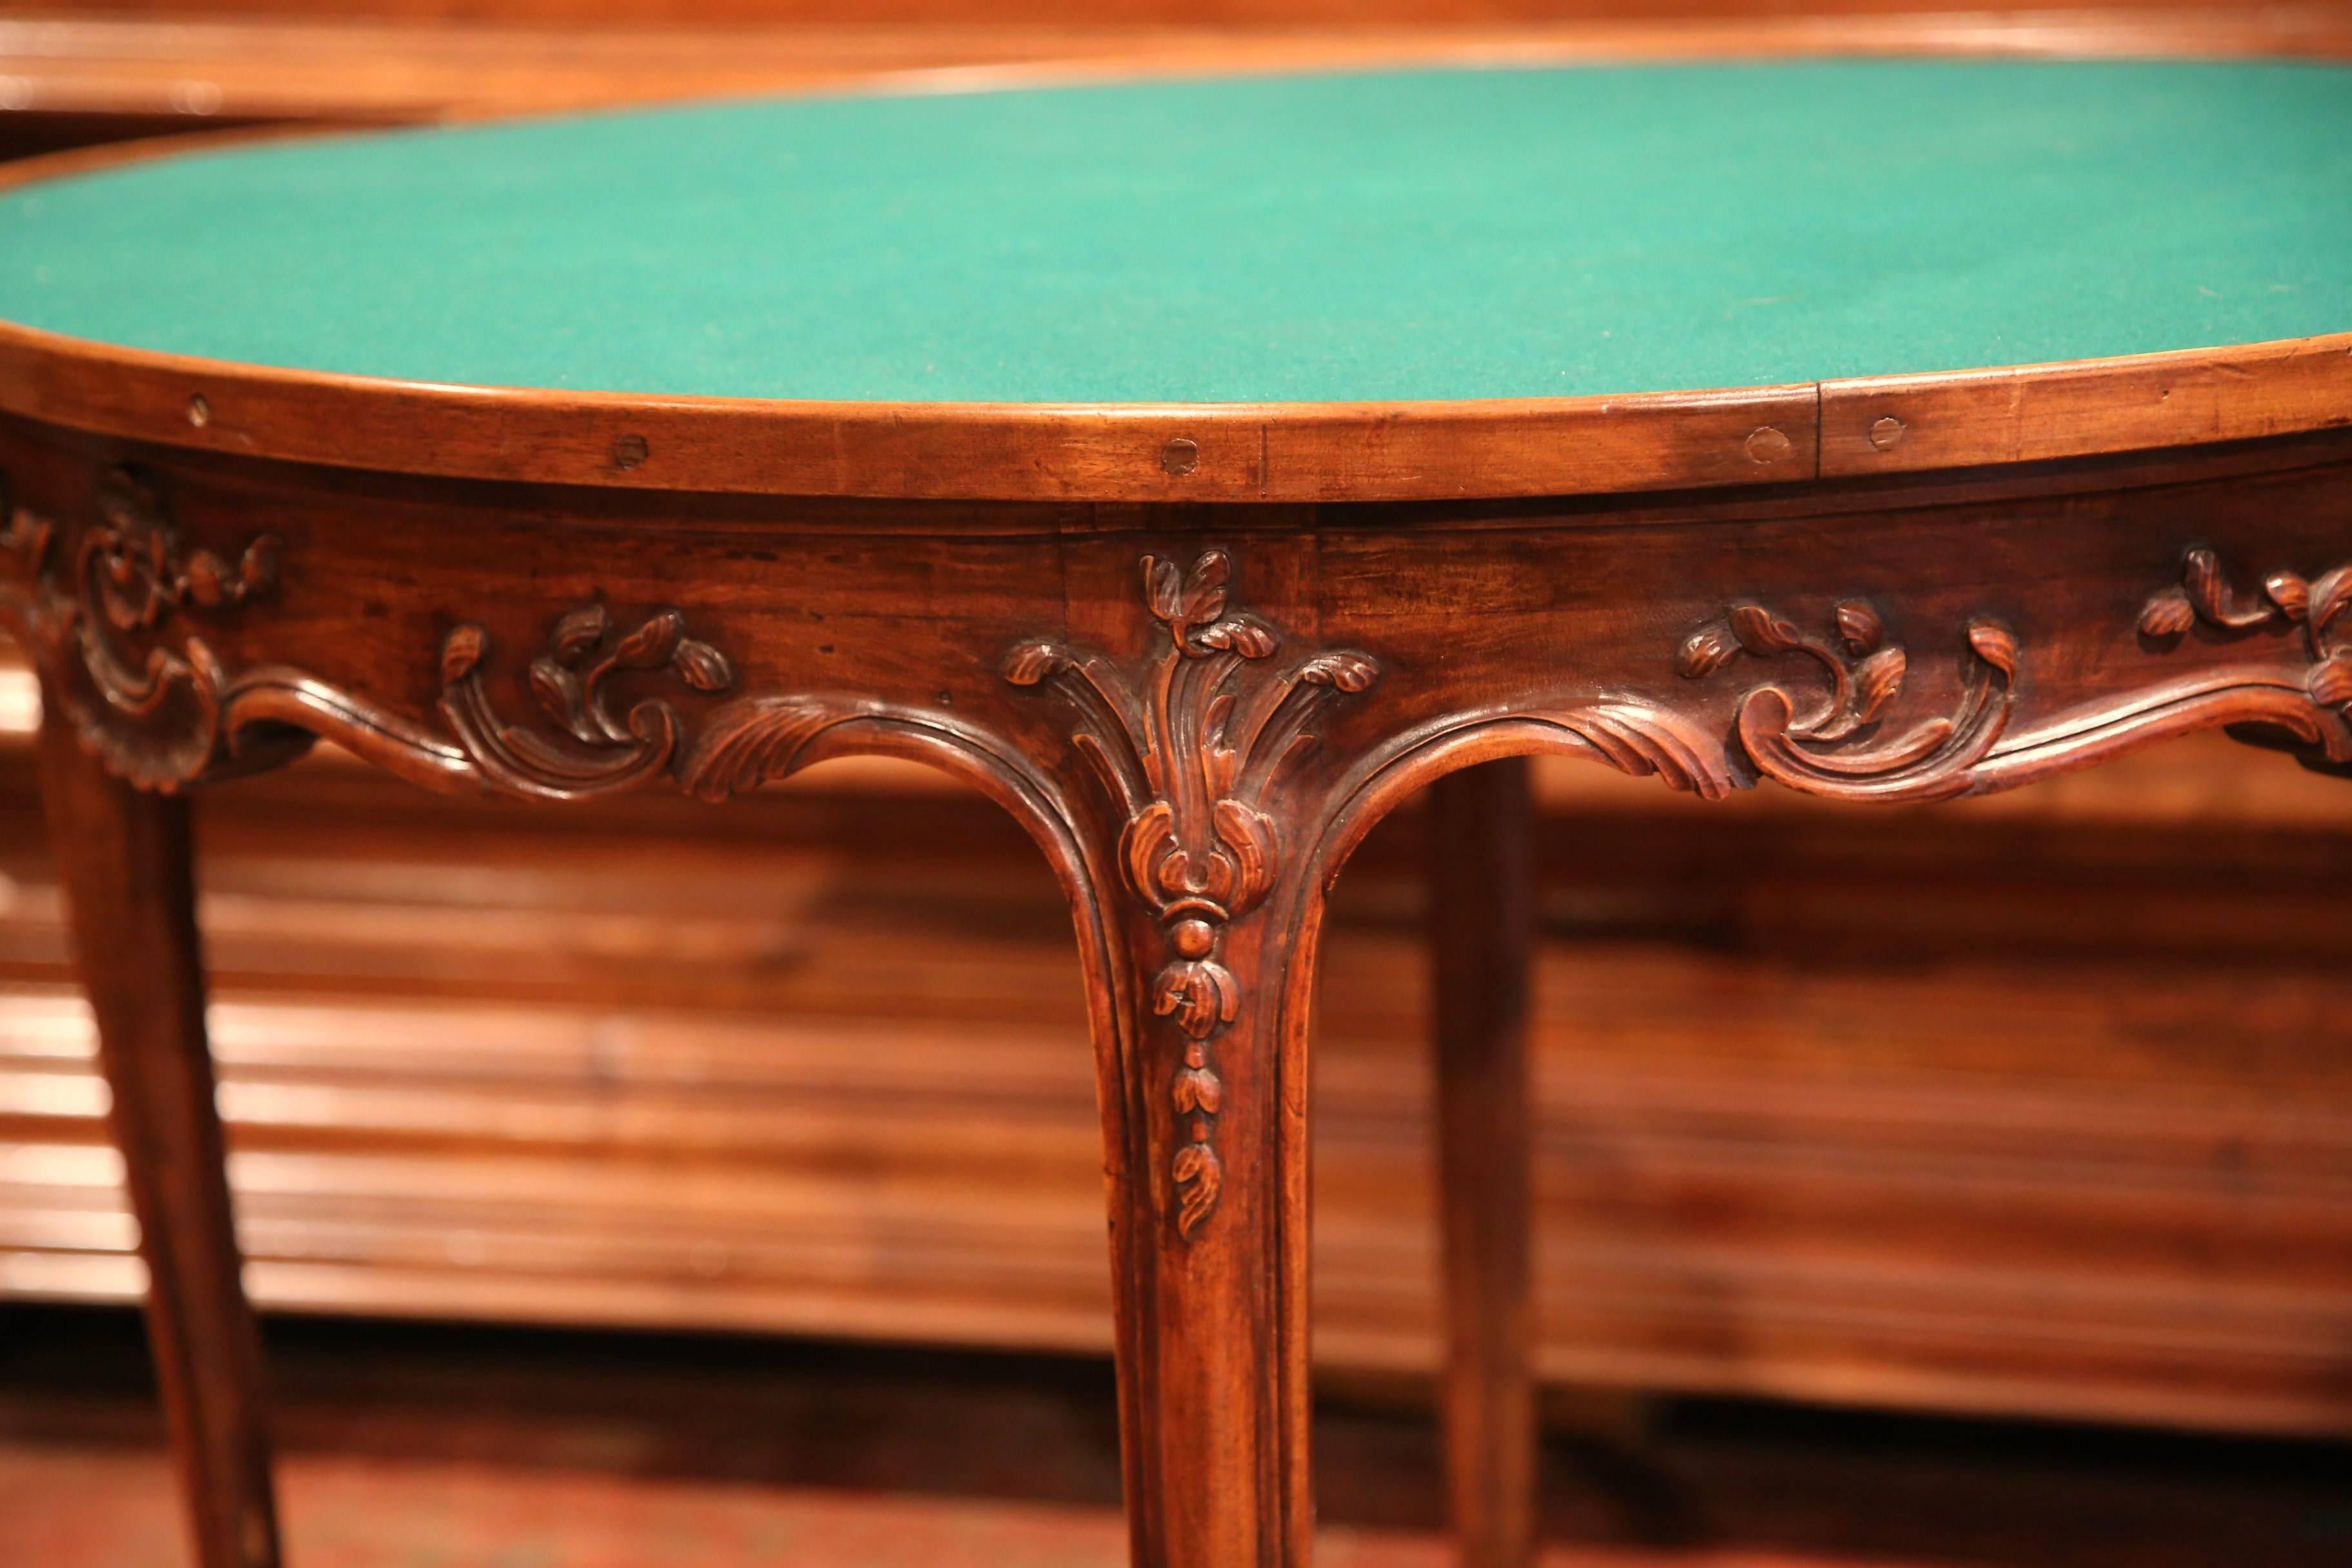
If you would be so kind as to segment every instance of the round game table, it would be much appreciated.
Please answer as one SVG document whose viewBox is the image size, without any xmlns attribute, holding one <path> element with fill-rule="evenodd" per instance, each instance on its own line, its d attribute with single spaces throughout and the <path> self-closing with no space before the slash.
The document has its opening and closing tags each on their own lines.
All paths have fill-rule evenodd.
<svg viewBox="0 0 2352 1568">
<path fill-rule="evenodd" d="M 1323 896 L 1351 847 L 1391 805 L 1440 777 L 1448 1067 L 1441 1066 L 1453 1331 L 1455 1492 L 1487 1563 L 1524 1552 L 1527 1323 L 1510 912 L 1526 827 L 1515 756 L 1559 751 L 1711 798 L 1762 781 L 1852 802 L 1925 802 L 2011 786 L 2189 730 L 2219 725 L 2329 770 L 2352 761 L 2352 71 L 2313 65 L 1794 61 L 1684 67 L 1409 70 L 741 102 L 539 122 L 52 158 L 0 191 L 0 614 L 39 668 L 50 806 L 151 1277 L 151 1319 L 205 1568 L 277 1562 L 255 1339 L 238 1280 L 205 1042 L 182 788 L 275 763 L 320 736 L 429 787 L 555 801 L 657 784 L 717 801 L 853 752 L 911 757 L 969 779 L 1025 824 L 1067 888 L 1089 993 L 1106 1148 L 1127 1492 L 1138 1563 L 1180 1568 L 1302 1563 L 1307 1554 L 1307 1025 Z"/>
</svg>

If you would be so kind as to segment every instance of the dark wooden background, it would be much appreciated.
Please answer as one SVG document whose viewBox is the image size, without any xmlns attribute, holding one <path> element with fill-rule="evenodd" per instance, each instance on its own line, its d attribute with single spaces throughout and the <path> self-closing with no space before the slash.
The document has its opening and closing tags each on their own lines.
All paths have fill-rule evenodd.
<svg viewBox="0 0 2352 1568">
<path fill-rule="evenodd" d="M 1814 1401 L 2276 1432 L 2352 1433 L 2352 840 L 2340 786 L 2212 737 L 1991 802 L 1899 812 L 1824 807 L 1769 791 L 1714 806 L 1566 761 L 1545 765 L 1538 1115 L 1542 1370 L 1551 1391 L 1762 1393 Z M 329 754 L 205 801 L 203 881 L 239 1212 L 264 1308 L 454 1319 L 752 1329 L 897 1342 L 1105 1352 L 1109 1330 L 1097 1122 L 1068 924 L 1052 880 L 1010 821 L 928 774 L 861 764 L 721 810 L 661 798 L 537 813 L 432 799 Z M 969 0 L 520 0 L 314 6 L 98 5 L 0 20 L 0 149 L 260 121 L 383 122 L 818 82 L 932 65 L 1373 58 L 1434 46 L 1616 54 L 1822 47 L 2345 51 L 2345 8 L 2017 7 L 2005 16 L 1920 16 L 1903 5 L 1680 4 L 1106 0 L 1076 25 L 1040 0 L 976 11 Z M 1331 1376 L 1418 1378 L 1435 1360 L 1417 822 L 1411 813 L 1378 831 L 1335 899 L 1318 1058 L 1317 1354 Z M 112 1301 L 139 1289 L 85 1017 L 71 991 L 33 785 L 31 679 L 0 668 L 0 1297 Z"/>
</svg>

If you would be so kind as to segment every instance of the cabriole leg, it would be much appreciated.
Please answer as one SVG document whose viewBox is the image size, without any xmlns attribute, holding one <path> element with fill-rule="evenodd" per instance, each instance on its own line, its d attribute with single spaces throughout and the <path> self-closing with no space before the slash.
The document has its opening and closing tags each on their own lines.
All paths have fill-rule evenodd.
<svg viewBox="0 0 2352 1568">
<path fill-rule="evenodd" d="M 150 1281 L 146 1318 L 182 1487 L 194 1521 L 200 1568 L 276 1568 L 279 1558 L 257 1328 L 241 1284 L 204 1018 L 205 995 L 194 907 L 188 807 L 183 799 L 143 794 L 116 780 L 80 747 L 69 723 L 48 703 L 42 731 L 44 782 L 52 840 L 69 904 L 76 952 L 99 1030 L 102 1067 L 112 1094 L 111 1131 L 121 1154 Z"/>
<path fill-rule="evenodd" d="M 1312 763 L 1324 718 L 1377 679 L 1377 664 L 1352 649 L 1289 651 L 1275 618 L 1235 609 L 1231 556 L 1210 549 L 1189 561 L 1143 553 L 1135 583 L 1151 627 L 1130 661 L 1081 642 L 1039 641 L 1014 648 L 1004 668 L 1013 685 L 1051 689 L 1070 716 L 1077 773 L 1069 780 L 1087 873 L 1072 881 L 1090 974 L 1109 1177 L 1126 1482 L 1139 1568 L 1302 1568 L 1311 1552 L 1312 1506 L 1308 1494 L 1307 1029 L 1322 901 L 1311 864 L 1328 804 Z M 1266 560 L 1261 575 L 1279 585 L 1280 562 Z M 1113 642 L 1133 629 L 1108 624 Z"/>
<path fill-rule="evenodd" d="M 1312 1509 L 1307 1484 L 1308 1426 L 1303 1093 L 1285 1081 L 1304 1053 L 1285 1050 L 1286 989 L 1312 960 L 1312 940 L 1261 929 L 1229 931 L 1209 957 L 1185 958 L 1191 938 L 1171 951 L 1141 921 L 1123 989 L 1137 1002 L 1108 1121 L 1114 1278 L 1118 1297 L 1121 1421 L 1134 1562 L 1140 1568 L 1304 1568 L 1311 1549 Z"/>
</svg>

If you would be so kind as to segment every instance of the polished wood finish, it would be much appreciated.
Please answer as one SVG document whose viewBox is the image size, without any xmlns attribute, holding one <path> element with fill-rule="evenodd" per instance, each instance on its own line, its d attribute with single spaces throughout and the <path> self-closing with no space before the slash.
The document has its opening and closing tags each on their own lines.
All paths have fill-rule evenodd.
<svg viewBox="0 0 2352 1568">
<path fill-rule="evenodd" d="M 147 1268 L 150 1337 L 200 1568 L 274 1568 L 279 1559 L 257 1331 L 242 1288 L 205 1024 L 205 992 L 194 910 L 187 804 L 142 793 L 108 773 L 60 716 L 42 726 L 45 793 L 70 905 L 79 971 L 95 1017 L 111 1105 L 110 1126 L 140 1228 L 140 1254 Z"/>
<path fill-rule="evenodd" d="M 1923 378 L 1862 426 L 1880 452 L 1927 430 L 1926 469 L 1832 470 L 1826 410 L 1851 402 L 1845 384 L 1562 404 L 1092 409 L 768 405 L 413 387 L 178 361 L 0 330 L 0 461 L 11 486 L 0 615 L 33 653 L 58 726 L 118 777 L 168 792 L 280 763 L 318 736 L 429 788 L 563 802 L 664 783 L 717 802 L 836 756 L 882 753 L 948 769 L 1013 814 L 1063 882 L 1086 979 L 1108 1178 L 1125 1464 L 1136 1561 L 1149 1565 L 1302 1563 L 1307 1552 L 1307 1031 L 1326 891 L 1361 837 L 1401 799 L 1455 769 L 1545 751 L 1716 799 L 1766 780 L 1832 801 L 1927 802 L 1999 791 L 2203 728 L 2247 730 L 2325 770 L 2352 767 L 2350 583 L 2352 340 L 2336 338 L 2003 374 L 1996 407 L 2064 399 L 2074 432 L 2053 447 L 2020 447 L 2024 424 L 1967 418 L 1988 399 L 1982 376 Z M 220 1280 L 236 1277 L 226 1226 L 190 1242 Z M 258 1430 L 251 1385 L 231 1380 L 232 1426 Z M 2149 377 L 2195 385 L 2195 397 L 2147 402 Z"/>
<path fill-rule="evenodd" d="M 2056 364 L 1639 395 L 1357 404 L 1052 405 L 788 401 L 457 387 L 243 365 L 100 345 L 0 321 L 0 411 L 66 423 L 92 433 L 216 454 L 503 481 L 888 500 L 1207 503 L 1313 503 L 1522 498 L 1775 484 L 2216 444 L 2352 426 L 2352 333 Z M 204 148 L 208 138 L 178 138 L 25 159 L 0 170 L 0 188 Z"/>
<path fill-rule="evenodd" d="M 251 367 L 96 345 L 0 322 L 0 411 L 55 417 L 119 438 L 336 466 L 415 468 L 438 477 L 658 489 L 685 483 L 710 490 L 908 500 L 1316 503 L 1515 498 L 1796 482 L 1846 475 L 2102 454 L 2333 428 L 2352 422 L 2352 334 L 2051 366 L 1640 396 L 1384 404 L 1055 405 L 792 402 L 464 389 Z M 107 148 L 20 162 L 8 171 L 18 181 L 147 153 Z"/>
<path fill-rule="evenodd" d="M 1360 837 L 1399 799 L 1454 767 L 1553 750 L 1715 798 L 1766 777 L 1832 800 L 1924 801 L 1994 791 L 2203 727 L 2252 725 L 2323 767 L 2352 762 L 2337 674 L 2352 450 L 2327 435 L 2048 468 L 1640 499 L 1287 511 L 833 502 L 491 486 L 143 449 L 130 469 L 69 430 L 19 423 L 6 433 L 16 583 L 5 602 L 60 710 L 108 764 L 162 789 L 279 760 L 307 731 L 429 786 L 551 799 L 671 781 L 714 800 L 856 751 L 926 760 L 968 777 L 1027 826 L 1070 893 L 1087 979 L 1109 1175 L 1121 1388 L 1137 1555 L 1142 1563 L 1297 1560 L 1306 1549 L 1306 1026 L 1324 890 Z M 2147 629 L 2142 606 L 2192 577 L 2208 550 L 2231 592 L 2192 593 L 2222 624 Z"/>
<path fill-rule="evenodd" d="M 1529 766 L 1525 758 L 1507 758 L 1441 777 L 1430 788 L 1429 901 L 1435 1121 L 1446 1337 L 1446 1369 L 1443 1402 L 1448 1490 L 1455 1544 L 1464 1568 L 1525 1568 L 1534 1561 L 1537 1440 L 1534 1375 L 1535 1311 L 1532 1289 L 1532 1106 L 1528 1041 L 1537 875 Z"/>
</svg>

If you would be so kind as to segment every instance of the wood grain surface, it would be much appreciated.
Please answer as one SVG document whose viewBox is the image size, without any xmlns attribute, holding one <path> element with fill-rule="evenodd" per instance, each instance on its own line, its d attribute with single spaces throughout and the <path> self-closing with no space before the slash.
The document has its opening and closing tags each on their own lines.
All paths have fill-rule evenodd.
<svg viewBox="0 0 2352 1568">
<path fill-rule="evenodd" d="M 89 350 L 0 332 L 0 616 L 35 656 L 53 715 L 89 757 L 68 811 L 96 811 L 123 780 L 173 792 L 286 763 L 312 740 L 449 796 L 363 830 L 288 808 L 312 789 L 373 813 L 383 797 L 331 762 L 206 796 L 220 850 L 206 886 L 235 1184 L 257 1291 L 271 1303 L 1112 1347 L 1132 1549 L 1139 1564 L 1303 1563 L 1310 1547 L 1309 1324 L 1327 1365 L 1434 1365 L 1419 905 L 1362 860 L 1367 918 L 1323 947 L 1326 891 L 1375 824 L 1444 773 L 1533 752 L 1647 795 L 1639 812 L 1587 800 L 1549 868 L 1536 1015 L 1538 1223 L 1538 1346 L 1544 1378 L 2294 1430 L 2345 1428 L 2340 805 L 2250 821 L 2240 802 L 2167 816 L 2166 793 L 2281 760 L 2160 752 L 2133 807 L 2063 775 L 2223 726 L 2329 773 L 2351 766 L 2352 338 L 2006 372 L 1569 405 L 925 411 L 588 399 L 352 384 Z M 11 869 L 8 1131 L 9 1289 L 71 1297 L 135 1289 L 84 1018 L 64 991 L 57 862 Z M 826 862 L 783 829 L 761 858 L 644 784 L 717 801 L 854 755 L 942 768 L 987 800 L 910 840 L 902 811 L 776 799 L 896 853 L 907 891 L 859 912 L 826 902 Z M 1976 800 L 1943 818 L 1811 816 L 1752 785 L 1850 805 L 1966 800 L 2035 783 L 2050 815 Z M 189 1036 L 185 988 L 102 1019 L 109 1043 Z M 364 899 L 324 889 L 308 844 L 375 878 Z M 584 801 L 572 816 L 504 817 L 488 797 Z M 236 1278 L 221 1239 L 180 1227 L 216 1280 Z M 107 878 L 81 864 L 79 902 L 103 910 Z M 1307 1228 L 1310 1110 L 1322 1228 Z M 135 1189 L 168 1164 L 134 1139 Z"/>
<path fill-rule="evenodd" d="M 237 455 L 482 479 L 891 499 L 1286 503 L 1560 495 L 1770 483 L 2139 451 L 2314 431 L 2352 425 L 2352 333 L 2061 363 L 1681 393 L 1451 402 L 1078 405 L 790 401 L 487 389 L 279 370 L 102 345 L 0 322 L 0 410 L 49 418 L 121 438 Z M 0 173 L 0 189 L 215 144 L 203 137 L 19 160 Z"/>
<path fill-rule="evenodd" d="M 256 1324 L 243 1292 L 205 1020 L 204 977 L 194 905 L 187 802 L 144 793 L 106 773 L 61 712 L 48 712 L 39 733 L 44 796 L 64 877 L 74 891 L 70 912 L 79 968 L 100 1037 L 113 1145 L 121 1151 L 148 1286 L 150 1340 L 198 1560 L 208 1568 L 263 1568 L 278 1560 L 278 1529 L 263 1405 L 261 1351 Z"/>
<path fill-rule="evenodd" d="M 1438 775 L 1498 757 L 1554 752 L 1715 802 L 1765 781 L 1843 803 L 1921 804 L 2002 791 L 2223 725 L 2335 773 L 2352 763 L 2347 439 L 2326 433 L 2113 458 L 1639 497 L 1300 509 L 835 500 L 504 485 L 120 446 L 63 425 L 0 427 L 12 498 L 0 611 L 37 663 L 47 700 L 109 772 L 166 792 L 280 763 L 316 735 L 431 789 L 551 802 L 600 798 L 662 782 L 709 803 L 753 792 L 835 755 L 885 755 L 947 769 L 1012 814 L 1059 879 L 1074 918 L 1111 1199 L 1112 1294 L 1134 1548 L 1140 1563 L 1303 1561 L 1307 1550 L 1309 1032 L 1327 889 L 1372 824 Z"/>
</svg>

